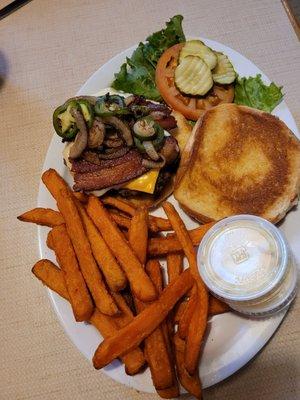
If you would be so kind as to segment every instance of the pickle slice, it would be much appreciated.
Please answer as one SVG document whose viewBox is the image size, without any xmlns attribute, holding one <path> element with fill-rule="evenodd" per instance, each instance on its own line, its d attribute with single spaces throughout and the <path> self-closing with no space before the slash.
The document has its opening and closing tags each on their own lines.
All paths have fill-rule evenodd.
<svg viewBox="0 0 300 400">
<path fill-rule="evenodd" d="M 185 57 L 190 55 L 197 56 L 203 59 L 209 67 L 211 69 L 215 68 L 215 67 L 217 63 L 217 57 L 213 50 L 212 50 L 199 40 L 191 40 L 186 42 L 181 51 L 179 57 L 179 62 L 181 62 Z"/>
<path fill-rule="evenodd" d="M 215 52 L 218 61 L 216 67 L 212 70 L 212 75 L 214 82 L 221 84 L 228 84 L 232 83 L 235 79 L 236 78 L 236 74 L 232 65 L 228 58 L 225 54 L 219 52 Z"/>
<path fill-rule="evenodd" d="M 183 58 L 179 65 L 175 68 L 175 82 L 179 90 L 186 94 L 197 95 L 204 95 L 210 90 L 213 85 L 213 81 L 212 76 L 210 69 L 204 60 L 197 56 L 190 55 Z"/>
</svg>

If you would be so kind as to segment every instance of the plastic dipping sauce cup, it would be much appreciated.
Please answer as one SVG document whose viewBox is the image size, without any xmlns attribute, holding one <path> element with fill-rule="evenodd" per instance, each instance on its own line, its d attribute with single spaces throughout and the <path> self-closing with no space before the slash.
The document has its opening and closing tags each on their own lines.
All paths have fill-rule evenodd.
<svg viewBox="0 0 300 400">
<path fill-rule="evenodd" d="M 297 270 L 287 243 L 283 235 L 274 225 L 262 218 L 251 215 L 238 215 L 220 220 L 205 235 L 200 244 L 197 256 L 199 272 L 208 289 L 217 297 L 224 301 L 233 309 L 243 314 L 260 317 L 264 317 L 280 311 L 287 307 L 292 301 L 296 294 Z"/>
</svg>

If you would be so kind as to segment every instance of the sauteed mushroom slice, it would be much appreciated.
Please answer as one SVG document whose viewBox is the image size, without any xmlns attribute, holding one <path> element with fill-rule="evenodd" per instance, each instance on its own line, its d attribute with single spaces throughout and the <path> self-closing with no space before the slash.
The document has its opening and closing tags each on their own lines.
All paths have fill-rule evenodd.
<svg viewBox="0 0 300 400">
<path fill-rule="evenodd" d="M 93 149 L 98 148 L 101 146 L 104 140 L 105 134 L 105 126 L 101 118 L 97 117 L 94 120 L 92 127 L 89 129 L 88 136 L 88 147 Z"/>
<path fill-rule="evenodd" d="M 78 158 L 87 146 L 88 140 L 88 135 L 87 128 L 85 123 L 84 118 L 80 110 L 76 108 L 72 108 L 71 113 L 74 119 L 79 130 L 72 145 L 70 149 L 69 158 L 74 159 L 74 158 Z"/>
</svg>

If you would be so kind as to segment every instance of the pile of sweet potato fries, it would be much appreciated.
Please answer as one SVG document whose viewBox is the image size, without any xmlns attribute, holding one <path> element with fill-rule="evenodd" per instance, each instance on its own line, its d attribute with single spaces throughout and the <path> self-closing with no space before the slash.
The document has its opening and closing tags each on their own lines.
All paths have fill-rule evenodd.
<svg viewBox="0 0 300 400">
<path fill-rule="evenodd" d="M 36 208 L 19 216 L 19 220 L 51 227 L 47 239 L 47 246 L 55 252 L 58 267 L 49 260 L 44 259 L 37 262 L 31 271 L 44 284 L 70 302 L 76 321 L 88 321 L 96 327 L 104 339 L 95 351 L 93 362 L 95 369 L 103 368 L 117 358 L 123 362 L 127 374 L 133 375 L 143 370 L 148 363 L 156 392 L 163 398 L 173 398 L 179 396 L 179 382 L 190 394 L 201 399 L 201 385 L 198 365 L 208 316 L 228 311 L 228 306 L 208 294 L 198 272 L 194 246 L 199 244 L 203 236 L 213 224 L 205 224 L 189 232 L 174 207 L 168 202 L 162 204 L 168 219 L 151 216 L 146 208 L 136 208 L 127 202 L 113 197 L 106 197 L 102 201 L 94 196 L 73 192 L 55 170 L 50 169 L 42 174 L 42 180 L 57 203 L 58 210 Z M 157 257 L 166 257 L 168 282 L 164 285 L 161 265 Z M 183 269 L 183 255 L 187 257 L 189 268 Z M 165 237 L 162 231 L 169 232 Z"/>
</svg>

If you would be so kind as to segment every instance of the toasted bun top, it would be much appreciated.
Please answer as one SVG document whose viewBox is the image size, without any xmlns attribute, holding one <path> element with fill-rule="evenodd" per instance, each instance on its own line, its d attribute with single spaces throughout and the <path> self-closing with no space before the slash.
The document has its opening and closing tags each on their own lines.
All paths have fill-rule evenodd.
<svg viewBox="0 0 300 400">
<path fill-rule="evenodd" d="M 230 104 L 222 104 L 208 111 L 196 124 L 182 156 L 181 164 L 178 172 L 174 194 L 176 198 L 185 210 L 196 218 L 202 221 L 217 220 L 230 215 L 245 213 L 259 215 L 273 222 L 279 221 L 296 202 L 299 193 L 300 177 L 300 142 L 282 121 L 270 114 L 252 108 Z"/>
</svg>

